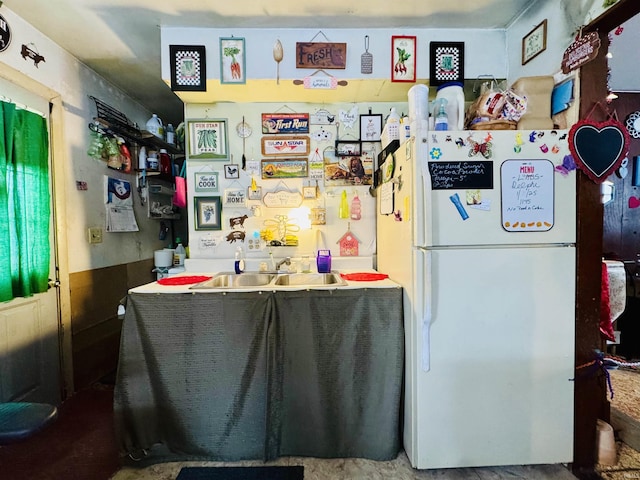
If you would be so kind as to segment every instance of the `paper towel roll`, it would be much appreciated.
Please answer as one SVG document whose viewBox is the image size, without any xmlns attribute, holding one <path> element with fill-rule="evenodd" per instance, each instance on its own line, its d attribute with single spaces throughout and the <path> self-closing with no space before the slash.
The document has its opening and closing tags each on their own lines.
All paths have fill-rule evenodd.
<svg viewBox="0 0 640 480">
<path fill-rule="evenodd" d="M 410 123 L 416 120 L 428 120 L 429 116 L 428 100 L 429 94 L 429 88 L 423 84 L 417 84 L 410 88 L 408 92 L 408 99 L 409 121 Z"/>
<path fill-rule="evenodd" d="M 626 274 L 624 265 L 621 261 L 608 260 L 604 260 L 605 266 L 606 264 L 609 283 L 609 299 L 611 315 L 611 322 L 613 322 L 624 312 L 626 304 Z"/>
</svg>

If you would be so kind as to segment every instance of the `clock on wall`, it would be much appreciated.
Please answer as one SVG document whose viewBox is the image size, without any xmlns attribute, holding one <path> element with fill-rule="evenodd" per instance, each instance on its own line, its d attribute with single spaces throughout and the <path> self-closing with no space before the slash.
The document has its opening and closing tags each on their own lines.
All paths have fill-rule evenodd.
<svg viewBox="0 0 640 480">
<path fill-rule="evenodd" d="M 245 122 L 244 118 L 243 116 L 243 120 L 237 124 L 236 128 L 236 132 L 239 137 L 241 138 L 245 138 L 249 137 L 252 133 L 252 129 L 250 125 L 249 124 Z"/>
</svg>

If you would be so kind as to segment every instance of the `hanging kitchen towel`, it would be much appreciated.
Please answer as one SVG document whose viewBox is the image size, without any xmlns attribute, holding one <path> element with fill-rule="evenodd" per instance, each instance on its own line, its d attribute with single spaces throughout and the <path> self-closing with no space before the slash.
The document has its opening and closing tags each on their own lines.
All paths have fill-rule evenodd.
<svg viewBox="0 0 640 480">
<path fill-rule="evenodd" d="M 186 207 L 186 201 L 187 197 L 186 190 L 186 160 L 184 160 L 182 166 L 181 170 L 179 175 L 175 177 L 175 192 L 173 198 L 173 204 L 178 207 L 182 208 Z"/>
<path fill-rule="evenodd" d="M 602 337 L 607 340 L 615 341 L 615 336 L 611 319 L 611 317 L 609 283 L 609 278 L 606 264 L 602 261 L 601 274 L 601 298 L 600 319 L 599 326 Z"/>
</svg>

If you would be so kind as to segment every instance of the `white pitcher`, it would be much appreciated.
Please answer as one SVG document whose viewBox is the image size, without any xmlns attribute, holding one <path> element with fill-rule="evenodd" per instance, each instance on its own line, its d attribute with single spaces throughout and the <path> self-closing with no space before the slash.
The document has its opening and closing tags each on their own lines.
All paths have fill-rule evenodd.
<svg viewBox="0 0 640 480">
<path fill-rule="evenodd" d="M 446 99 L 446 111 L 448 119 L 448 130 L 464 130 L 465 110 L 465 101 L 462 82 L 447 82 L 437 88 L 436 99 L 434 106 L 439 105 L 438 99 L 442 98 Z M 433 112 L 434 119 L 437 112 Z"/>
</svg>

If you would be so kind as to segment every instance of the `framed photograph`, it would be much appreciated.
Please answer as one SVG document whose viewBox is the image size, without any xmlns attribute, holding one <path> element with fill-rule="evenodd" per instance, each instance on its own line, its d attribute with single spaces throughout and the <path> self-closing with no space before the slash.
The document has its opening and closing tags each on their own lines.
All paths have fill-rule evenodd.
<svg viewBox="0 0 640 480">
<path fill-rule="evenodd" d="M 381 141 L 381 137 L 383 126 L 383 118 L 382 114 L 360 114 L 360 142 L 374 142 Z"/>
<path fill-rule="evenodd" d="M 228 179 L 238 179 L 239 177 L 239 166 L 236 164 L 225 164 L 224 166 L 224 170 L 225 178 Z"/>
<path fill-rule="evenodd" d="M 221 230 L 221 200 L 219 196 L 214 197 L 194 197 L 195 223 L 195 230 Z"/>
<path fill-rule="evenodd" d="M 336 152 L 337 156 L 356 156 L 361 155 L 361 142 L 357 140 L 339 140 L 335 142 Z"/>
<path fill-rule="evenodd" d="M 522 65 L 527 63 L 546 49 L 547 33 L 547 19 L 545 19 L 522 38 Z"/>
<path fill-rule="evenodd" d="M 187 160 L 229 160 L 228 145 L 227 119 L 190 119 L 186 121 L 187 135 L 186 142 Z"/>
<path fill-rule="evenodd" d="M 171 91 L 206 91 L 206 55 L 205 46 L 170 45 Z"/>
<path fill-rule="evenodd" d="M 233 37 L 220 37 L 220 78 L 222 84 L 246 84 L 245 56 L 245 39 Z"/>
<path fill-rule="evenodd" d="M 262 198 L 262 187 L 258 186 L 256 186 L 254 190 L 250 187 L 247 188 L 247 196 L 248 200 L 261 200 Z"/>
<path fill-rule="evenodd" d="M 392 50 L 391 55 L 391 82 L 416 82 L 416 36 L 392 36 L 391 46 Z"/>
<path fill-rule="evenodd" d="M 464 82 L 464 42 L 430 42 L 430 72 L 429 85 L 438 86 L 451 81 Z"/>
</svg>

